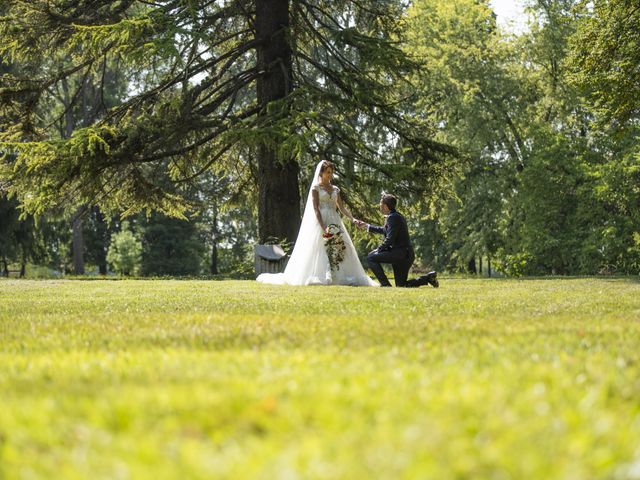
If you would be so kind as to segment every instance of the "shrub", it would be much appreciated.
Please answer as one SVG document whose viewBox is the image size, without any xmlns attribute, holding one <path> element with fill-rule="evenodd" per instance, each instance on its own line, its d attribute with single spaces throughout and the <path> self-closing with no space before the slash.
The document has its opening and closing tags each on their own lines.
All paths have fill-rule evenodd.
<svg viewBox="0 0 640 480">
<path fill-rule="evenodd" d="M 139 267 L 141 262 L 142 244 L 129 229 L 128 222 L 123 222 L 121 231 L 112 236 L 107 255 L 107 262 L 112 265 L 114 271 L 120 274 L 128 276 L 136 272 Z"/>
</svg>

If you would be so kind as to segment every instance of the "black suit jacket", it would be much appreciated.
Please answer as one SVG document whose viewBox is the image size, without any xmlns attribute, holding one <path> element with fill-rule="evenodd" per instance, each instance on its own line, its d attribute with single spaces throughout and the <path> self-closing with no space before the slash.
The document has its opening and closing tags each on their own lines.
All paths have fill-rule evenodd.
<svg viewBox="0 0 640 480">
<path fill-rule="evenodd" d="M 390 250 L 397 247 L 412 247 L 406 222 L 403 216 L 394 210 L 388 214 L 384 227 L 369 225 L 368 232 L 383 234 L 385 237 L 382 244 L 376 250 L 380 252 Z"/>
</svg>

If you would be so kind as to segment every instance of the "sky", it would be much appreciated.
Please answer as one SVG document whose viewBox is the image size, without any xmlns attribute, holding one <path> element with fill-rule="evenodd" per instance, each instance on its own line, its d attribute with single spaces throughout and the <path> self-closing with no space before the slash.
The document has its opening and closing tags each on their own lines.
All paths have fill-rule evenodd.
<svg viewBox="0 0 640 480">
<path fill-rule="evenodd" d="M 518 33 L 525 29 L 527 17 L 525 13 L 524 13 L 523 0 L 490 0 L 490 3 L 496 14 L 499 26 L 506 29 L 511 32 Z"/>
</svg>

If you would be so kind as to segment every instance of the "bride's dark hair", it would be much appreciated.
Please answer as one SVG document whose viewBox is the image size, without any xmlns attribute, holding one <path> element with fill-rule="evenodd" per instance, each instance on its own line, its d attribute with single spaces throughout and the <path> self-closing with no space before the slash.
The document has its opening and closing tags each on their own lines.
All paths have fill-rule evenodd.
<svg viewBox="0 0 640 480">
<path fill-rule="evenodd" d="M 323 160 L 319 172 L 319 176 L 321 176 L 326 170 L 330 168 L 331 169 L 335 172 L 335 166 L 331 161 L 325 160 Z"/>
</svg>

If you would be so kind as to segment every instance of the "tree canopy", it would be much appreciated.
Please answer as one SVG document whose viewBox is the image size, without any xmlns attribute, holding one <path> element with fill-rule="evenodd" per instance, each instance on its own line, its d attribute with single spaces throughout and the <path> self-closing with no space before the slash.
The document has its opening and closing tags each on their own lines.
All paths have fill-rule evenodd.
<svg viewBox="0 0 640 480">
<path fill-rule="evenodd" d="M 622 124 L 630 120 L 637 120 L 640 115 L 640 81 L 638 71 L 640 63 L 640 6 L 636 0 L 598 0 L 580 5 L 580 12 L 583 18 L 578 24 L 577 33 L 572 40 L 572 62 L 575 66 L 574 81 L 586 89 L 588 97 L 593 100 L 595 109 L 608 120 L 614 120 Z"/>
<path fill-rule="evenodd" d="M 98 204 L 107 212 L 155 209 L 178 216 L 192 207 L 183 194 L 190 182 L 207 171 L 249 170 L 258 179 L 260 238 L 274 236 L 295 239 L 299 212 L 299 165 L 327 157 L 343 158 L 365 175 L 367 171 L 389 172 L 387 164 L 396 164 L 396 179 L 416 185 L 433 182 L 451 149 L 435 141 L 433 124 L 404 111 L 406 90 L 397 88 L 417 66 L 400 46 L 404 33 L 403 4 L 393 1 L 177 1 L 38 1 L 6 1 L 0 27 L 0 56 L 5 64 L 18 67 L 3 75 L 0 95 L 3 149 L 17 153 L 17 159 L 3 162 L 2 173 L 9 191 L 19 196 L 26 210 L 36 213 L 60 204 Z M 82 128 L 75 128 L 69 138 L 56 138 L 46 127 L 52 120 L 45 107 L 55 101 L 50 92 L 62 82 L 91 76 L 97 79 L 99 92 L 105 92 L 106 72 L 115 67 L 129 82 L 117 106 L 106 109 L 104 115 Z M 166 188 L 164 178 L 171 180 L 172 188 Z"/>
</svg>

